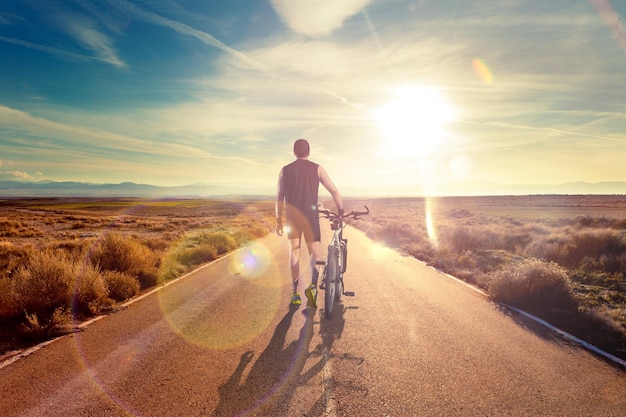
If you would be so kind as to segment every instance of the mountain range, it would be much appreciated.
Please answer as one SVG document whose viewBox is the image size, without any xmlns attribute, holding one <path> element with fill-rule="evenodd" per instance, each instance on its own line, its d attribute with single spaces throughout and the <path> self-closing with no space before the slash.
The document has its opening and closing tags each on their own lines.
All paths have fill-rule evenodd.
<svg viewBox="0 0 626 417">
<path fill-rule="evenodd" d="M 245 187 L 237 186 L 218 186 L 202 184 L 195 184 L 180 186 L 159 186 L 129 182 L 124 182 L 116 184 L 104 184 L 68 181 L 60 182 L 45 181 L 39 182 L 0 181 L 0 196 L 5 197 L 186 197 L 217 196 L 251 194 Z"/>
<path fill-rule="evenodd" d="M 124 182 L 117 184 L 104 184 L 68 181 L 64 182 L 43 181 L 39 182 L 9 181 L 0 181 L 0 197 L 188 197 L 199 197 L 241 195 L 247 195 L 268 196 L 273 195 L 273 184 L 263 189 L 256 189 L 246 184 L 239 184 L 224 186 L 201 184 L 193 184 L 181 186 L 159 186 L 129 182 Z M 442 184 L 437 187 L 437 195 L 446 196 L 512 195 L 553 194 L 574 195 L 599 194 L 617 194 L 626 195 L 626 182 L 601 182 L 597 183 L 579 182 L 550 185 L 540 184 L 516 185 L 477 183 L 466 183 Z M 342 188 L 342 193 L 346 196 L 369 196 L 367 189 L 347 186 Z M 411 193 L 409 189 L 393 189 L 392 187 L 387 190 L 387 196 L 421 196 L 420 192 Z"/>
</svg>

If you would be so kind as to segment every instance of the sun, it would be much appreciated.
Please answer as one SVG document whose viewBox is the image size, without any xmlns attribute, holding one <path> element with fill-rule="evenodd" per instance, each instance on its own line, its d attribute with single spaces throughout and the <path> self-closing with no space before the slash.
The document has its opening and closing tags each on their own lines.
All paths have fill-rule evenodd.
<svg viewBox="0 0 626 417">
<path fill-rule="evenodd" d="M 395 91 L 393 99 L 376 110 L 375 117 L 381 128 L 384 138 L 384 153 L 393 157 L 412 157 L 430 154 L 442 145 L 445 125 L 454 119 L 455 113 L 452 107 L 448 104 L 443 95 L 438 89 L 432 87 L 404 86 Z"/>
</svg>

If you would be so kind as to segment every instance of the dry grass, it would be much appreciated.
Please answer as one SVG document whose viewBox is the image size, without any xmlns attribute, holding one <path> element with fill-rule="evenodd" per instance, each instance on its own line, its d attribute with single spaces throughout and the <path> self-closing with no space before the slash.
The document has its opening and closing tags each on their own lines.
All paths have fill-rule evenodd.
<svg viewBox="0 0 626 417">
<path fill-rule="evenodd" d="M 626 196 L 529 196 L 525 197 L 476 197 L 424 199 L 392 199 L 350 200 L 347 208 L 368 205 L 372 214 L 355 224 L 374 239 L 485 289 L 493 297 L 528 310 L 619 356 L 626 357 Z"/>
<path fill-rule="evenodd" d="M 35 339 L 46 337 L 71 320 L 78 320 L 101 313 L 117 302 L 132 298 L 143 290 L 183 274 L 191 268 L 220 256 L 248 241 L 265 235 L 271 231 L 274 202 L 250 200 L 232 201 L 210 200 L 165 200 L 153 201 L 138 199 L 34 199 L 30 200 L 5 200 L 0 208 L 0 332 L 0 351 L 15 346 L 11 341 L 21 338 Z"/>
</svg>

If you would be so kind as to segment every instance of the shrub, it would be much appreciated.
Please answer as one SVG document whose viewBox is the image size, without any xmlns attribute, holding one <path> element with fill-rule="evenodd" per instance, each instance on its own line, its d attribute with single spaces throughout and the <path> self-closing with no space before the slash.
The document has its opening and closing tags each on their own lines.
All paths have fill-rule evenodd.
<svg viewBox="0 0 626 417">
<path fill-rule="evenodd" d="M 565 270 L 554 262 L 547 263 L 536 259 L 526 259 L 514 264 L 508 264 L 490 276 L 488 283 L 488 291 L 496 300 L 524 307 L 537 308 L 542 309 L 548 307 L 552 307 L 568 309 L 573 307 L 575 303 L 570 280 Z"/>
<path fill-rule="evenodd" d="M 0 277 L 8 276 L 16 270 L 19 265 L 24 263 L 26 258 L 34 251 L 31 246 L 17 247 L 9 242 L 0 242 Z"/>
<path fill-rule="evenodd" d="M 183 274 L 187 269 L 187 268 L 176 260 L 175 256 L 171 255 L 170 256 L 166 256 L 161 264 L 158 272 L 159 276 L 162 281 L 167 281 Z"/>
<path fill-rule="evenodd" d="M 237 248 L 237 244 L 234 238 L 226 233 L 220 232 L 215 232 L 213 233 L 203 233 L 199 235 L 197 239 L 198 243 L 202 246 L 206 246 L 214 248 L 218 256 L 231 251 Z"/>
<path fill-rule="evenodd" d="M 137 277 L 141 286 L 146 288 L 157 284 L 157 269 L 158 259 L 154 253 L 148 248 L 136 240 L 126 239 L 120 235 L 116 234 L 108 234 L 105 237 L 90 255 L 91 262 L 106 271 L 115 271 L 125 273 L 129 275 Z"/>
<path fill-rule="evenodd" d="M 402 247 L 405 244 L 427 239 L 425 230 L 417 230 L 407 224 L 391 223 L 392 222 L 380 224 L 369 230 L 369 234 L 373 239 L 384 242 L 388 246 L 396 248 Z M 421 231 L 424 234 L 420 234 Z"/>
<path fill-rule="evenodd" d="M 240 229 L 233 234 L 233 238 L 235 241 L 237 246 L 244 244 L 256 239 L 261 238 L 268 234 L 269 230 L 268 227 L 264 227 L 259 225 L 251 225 Z"/>
<path fill-rule="evenodd" d="M 143 245 L 154 251 L 165 251 L 170 247 L 171 243 L 167 239 L 163 238 L 145 238 L 140 241 Z"/>
<path fill-rule="evenodd" d="M 50 247 L 54 249 L 58 248 L 66 251 L 75 259 L 83 258 L 88 249 L 92 243 L 90 239 L 73 239 L 69 240 L 63 240 L 51 243 Z"/>
<path fill-rule="evenodd" d="M 102 273 L 103 281 L 109 295 L 109 297 L 116 301 L 123 301 L 131 298 L 138 294 L 140 289 L 139 281 L 135 278 L 127 274 L 115 271 L 106 271 Z"/>
<path fill-rule="evenodd" d="M 45 250 L 33 253 L 25 264 L 18 269 L 13 277 L 19 310 L 37 314 L 39 321 L 49 319 L 56 308 L 61 307 L 69 310 L 71 306 L 70 295 L 74 280 L 75 267 L 65 253 L 60 251 Z"/>
<path fill-rule="evenodd" d="M 211 261 L 217 258 L 218 253 L 215 247 L 208 245 L 201 245 L 203 246 L 182 249 L 176 254 L 175 258 L 179 263 L 188 267 Z"/>
<path fill-rule="evenodd" d="M 457 227 L 445 232 L 444 237 L 452 250 L 457 253 L 463 253 L 469 250 L 478 250 L 485 247 L 485 243 L 477 231 L 477 227 L 471 230 L 466 227 Z"/>
<path fill-rule="evenodd" d="M 99 313 L 101 308 L 108 297 L 108 292 L 102 275 L 98 269 L 89 263 L 76 265 L 76 278 L 73 293 L 73 311 L 76 316 L 83 317 Z"/>
<path fill-rule="evenodd" d="M 15 291 L 14 280 L 10 278 L 6 277 L 0 277 L 0 321 L 6 321 L 16 316 L 19 312 L 17 301 L 17 294 Z"/>
</svg>

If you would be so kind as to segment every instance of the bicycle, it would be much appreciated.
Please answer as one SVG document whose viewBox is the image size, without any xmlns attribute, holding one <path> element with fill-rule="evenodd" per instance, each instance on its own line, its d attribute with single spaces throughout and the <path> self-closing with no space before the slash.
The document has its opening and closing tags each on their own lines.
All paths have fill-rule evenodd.
<svg viewBox="0 0 626 417">
<path fill-rule="evenodd" d="M 369 214 L 368 206 L 364 206 L 367 211 L 361 212 L 357 212 L 353 211 L 342 216 L 329 210 L 318 210 L 321 218 L 325 218 L 330 220 L 330 224 L 333 235 L 328 247 L 327 261 L 317 261 L 316 264 L 324 266 L 323 275 L 323 281 L 320 288 L 325 290 L 325 315 L 329 320 L 332 316 L 334 303 L 339 301 L 344 290 L 343 275 L 345 273 L 347 265 L 347 239 L 343 238 L 343 230 L 345 226 L 344 220 L 350 218 L 355 220 L 359 220 L 360 216 Z"/>
</svg>

